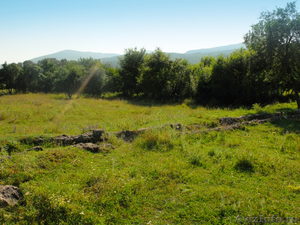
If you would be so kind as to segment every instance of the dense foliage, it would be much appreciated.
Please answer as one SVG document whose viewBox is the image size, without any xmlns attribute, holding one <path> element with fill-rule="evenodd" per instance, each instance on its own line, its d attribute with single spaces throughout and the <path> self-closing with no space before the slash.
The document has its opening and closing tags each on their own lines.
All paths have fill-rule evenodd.
<svg viewBox="0 0 300 225">
<path fill-rule="evenodd" d="M 261 65 L 261 72 L 265 72 L 268 80 L 275 86 L 277 90 L 286 91 L 292 90 L 294 92 L 294 96 L 299 108 L 300 106 L 300 100 L 299 96 L 300 86 L 300 72 L 299 68 L 300 56 L 300 15 L 296 10 L 296 3 L 292 2 L 287 4 L 286 8 L 278 8 L 271 12 L 262 12 L 259 23 L 252 26 L 252 30 L 245 36 L 245 43 L 248 49 L 255 51 L 255 57 Z"/>
<path fill-rule="evenodd" d="M 50 59 L 43 59 L 36 64 L 31 61 L 27 61 L 18 64 L 14 63 L 10 64 L 4 63 L 0 72 L 0 88 L 5 89 L 12 94 L 13 90 L 24 93 L 29 92 L 49 92 L 64 93 L 70 98 L 75 94 L 83 93 L 90 96 L 100 96 L 108 92 L 117 92 L 127 97 L 140 96 L 161 101 L 178 101 L 191 97 L 201 104 L 224 105 L 251 105 L 255 103 L 267 103 L 289 97 L 288 93 L 291 93 L 300 108 L 299 89 L 300 80 L 299 76 L 300 44 L 300 15 L 296 10 L 295 2 L 287 4 L 286 9 L 278 8 L 272 12 L 262 12 L 259 23 L 252 26 L 252 30 L 244 36 L 247 49 L 240 49 L 227 56 L 221 55 L 216 58 L 210 57 L 201 58 L 199 64 L 191 65 L 185 60 L 179 59 L 171 60 L 169 55 L 158 48 L 151 54 L 147 54 L 145 49 L 126 49 L 124 56 L 119 58 L 119 68 L 113 68 L 109 65 L 103 65 L 100 60 L 90 58 L 73 61 Z"/>
</svg>

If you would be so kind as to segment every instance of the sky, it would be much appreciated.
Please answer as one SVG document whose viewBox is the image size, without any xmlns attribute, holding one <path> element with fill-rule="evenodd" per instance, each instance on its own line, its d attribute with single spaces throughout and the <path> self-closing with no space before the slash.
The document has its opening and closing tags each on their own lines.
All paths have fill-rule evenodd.
<svg viewBox="0 0 300 225">
<path fill-rule="evenodd" d="M 189 50 L 215 47 L 233 44 L 242 43 L 244 35 L 251 29 L 251 25 L 257 23 L 261 12 L 274 10 L 278 7 L 284 8 L 289 1 L 280 0 L 184 0 L 62 0 L 0 0 L 0 64 L 25 61 L 37 57 L 61 51 L 65 49 L 89 52 L 114 53 L 123 54 L 126 48 L 145 48 L 150 51 L 159 47 L 165 52 L 173 52 L 184 53 Z M 299 3 L 297 7 L 299 12 Z"/>
</svg>

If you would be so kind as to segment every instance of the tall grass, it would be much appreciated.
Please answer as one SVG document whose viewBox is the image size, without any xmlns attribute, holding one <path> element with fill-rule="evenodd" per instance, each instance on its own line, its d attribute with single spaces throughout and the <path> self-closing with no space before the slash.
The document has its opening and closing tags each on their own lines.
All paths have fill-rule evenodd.
<svg viewBox="0 0 300 225">
<path fill-rule="evenodd" d="M 60 147 L 53 145 L 44 145 L 44 152 L 27 151 L 23 143 L 18 141 L 20 136 L 29 140 L 32 135 L 80 134 L 84 128 L 98 124 L 98 128 L 104 128 L 108 131 L 156 126 L 161 124 L 179 122 L 183 124 L 207 124 L 218 122 L 218 118 L 224 116 L 239 116 L 258 112 L 253 109 L 208 109 L 201 107 L 190 107 L 179 105 L 159 105 L 145 106 L 118 100 L 111 101 L 79 98 L 70 101 L 55 95 L 31 95 L 0 96 L 0 114 L 9 108 L 9 115 L 0 122 L 3 152 L 7 151 L 8 141 L 12 150 L 9 157 L 0 159 L 0 184 L 12 184 L 20 187 L 27 203 L 0 210 L 0 222 L 6 224 L 233 224 L 237 217 L 257 216 L 296 217 L 300 215 L 299 202 L 300 159 L 299 134 L 300 129 L 298 120 L 286 120 L 247 127 L 247 129 L 222 132 L 213 132 L 198 134 L 184 134 L 169 128 L 149 130 L 131 142 L 126 142 L 112 136 L 108 141 L 114 145 L 115 149 L 108 152 L 94 153 L 72 147 Z M 276 104 L 262 108 L 265 113 L 296 108 L 295 104 Z M 17 126 L 16 132 L 12 133 L 13 125 Z M 14 122 L 10 123 L 15 116 L 19 116 Z"/>
</svg>

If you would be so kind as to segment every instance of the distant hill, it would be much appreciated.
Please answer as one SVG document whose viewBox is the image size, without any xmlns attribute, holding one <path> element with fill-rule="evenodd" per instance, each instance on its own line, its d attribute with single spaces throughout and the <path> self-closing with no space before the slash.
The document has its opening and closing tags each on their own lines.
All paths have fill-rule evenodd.
<svg viewBox="0 0 300 225">
<path fill-rule="evenodd" d="M 202 49 L 194 50 L 187 51 L 185 54 L 189 54 L 202 53 L 208 53 L 210 54 L 214 52 L 223 52 L 230 51 L 242 48 L 242 47 L 245 48 L 245 45 L 241 43 L 237 44 L 236 44 L 224 46 L 211 48 Z"/>
<path fill-rule="evenodd" d="M 96 59 L 108 58 L 116 56 L 120 56 L 119 54 L 109 53 L 101 53 L 89 52 L 85 52 L 70 50 L 66 50 L 47 55 L 41 56 L 30 60 L 36 63 L 40 60 L 44 59 L 45 58 L 55 58 L 58 60 L 64 59 L 71 60 L 77 60 L 80 58 L 91 58 L 89 57 Z"/>
<path fill-rule="evenodd" d="M 119 54 L 109 53 L 100 53 L 88 52 L 84 52 L 69 50 L 65 50 L 56 53 L 43 56 L 31 59 L 35 63 L 42 59 L 47 58 L 55 58 L 59 60 L 63 59 L 72 60 L 77 60 L 80 58 L 89 58 L 91 57 L 95 59 L 101 59 L 102 63 L 108 63 L 115 68 L 118 64 L 119 58 L 123 56 Z M 166 53 L 170 54 L 170 58 L 173 60 L 180 58 L 188 60 L 190 64 L 195 64 L 199 62 L 201 58 L 207 56 L 211 56 L 215 57 L 221 54 L 230 55 L 234 51 L 242 47 L 246 48 L 244 44 L 240 43 L 240 44 L 231 45 L 212 48 L 193 50 L 188 51 L 185 53 Z M 149 53 L 152 51 L 146 51 Z"/>
<path fill-rule="evenodd" d="M 216 57 L 222 54 L 226 56 L 231 54 L 234 51 L 238 49 L 233 49 L 231 50 L 218 51 L 203 53 L 199 52 L 199 53 L 188 54 L 186 53 L 182 54 L 178 53 L 170 53 L 170 58 L 173 60 L 177 58 L 180 58 L 188 60 L 189 63 L 193 64 L 197 64 L 200 60 L 202 58 L 206 56 L 211 56 Z"/>
</svg>

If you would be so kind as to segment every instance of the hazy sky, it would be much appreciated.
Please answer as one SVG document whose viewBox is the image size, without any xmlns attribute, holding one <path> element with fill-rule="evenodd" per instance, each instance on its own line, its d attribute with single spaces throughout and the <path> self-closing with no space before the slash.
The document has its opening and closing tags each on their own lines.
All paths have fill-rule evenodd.
<svg viewBox="0 0 300 225">
<path fill-rule="evenodd" d="M 271 11 L 277 7 L 285 7 L 288 1 L 281 0 L 163 0 L 0 0 L 0 64 L 7 62 L 20 62 L 40 56 L 68 49 L 82 51 L 124 54 L 124 49 L 136 47 L 140 48 L 144 47 L 148 50 L 154 50 L 157 46 L 166 52 L 179 52 L 183 53 L 189 50 L 221 46 L 243 42 L 243 36 L 250 30 L 250 26 L 258 22 L 258 18 L 261 12 L 266 10 Z M 296 5 L 299 11 L 299 4 Z"/>
</svg>

